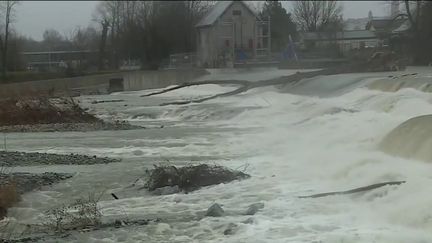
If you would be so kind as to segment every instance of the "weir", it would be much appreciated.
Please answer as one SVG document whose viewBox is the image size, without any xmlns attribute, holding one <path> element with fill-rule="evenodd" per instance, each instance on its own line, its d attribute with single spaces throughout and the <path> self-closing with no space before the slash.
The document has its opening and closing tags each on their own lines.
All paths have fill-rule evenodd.
<svg viewBox="0 0 432 243">
<path fill-rule="evenodd" d="M 381 150 L 389 154 L 406 158 L 420 160 L 428 162 L 432 162 L 432 123 L 432 115 L 425 115 L 412 118 L 404 122 L 391 131 L 382 141 L 379 146 Z"/>
</svg>

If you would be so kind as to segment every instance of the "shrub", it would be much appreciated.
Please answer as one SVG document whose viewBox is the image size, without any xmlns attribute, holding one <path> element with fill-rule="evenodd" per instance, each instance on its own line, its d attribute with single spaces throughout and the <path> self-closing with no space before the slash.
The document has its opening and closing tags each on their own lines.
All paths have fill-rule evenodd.
<svg viewBox="0 0 432 243">
<path fill-rule="evenodd" d="M 7 213 L 7 209 L 11 207 L 20 201 L 20 196 L 17 191 L 16 189 L 16 185 L 12 183 L 11 184 L 7 184 L 3 185 L 0 186 L 0 220 L 4 218 L 5 217 Z"/>
<path fill-rule="evenodd" d="M 82 198 L 78 199 L 70 205 L 64 205 L 60 207 L 48 210 L 45 215 L 46 219 L 45 225 L 50 228 L 56 231 L 62 231 L 74 229 L 80 229 L 88 227 L 93 227 L 101 225 L 101 219 L 102 215 L 98 206 L 98 203 L 103 193 L 97 197 L 95 194 L 91 194 L 86 198 Z"/>
</svg>

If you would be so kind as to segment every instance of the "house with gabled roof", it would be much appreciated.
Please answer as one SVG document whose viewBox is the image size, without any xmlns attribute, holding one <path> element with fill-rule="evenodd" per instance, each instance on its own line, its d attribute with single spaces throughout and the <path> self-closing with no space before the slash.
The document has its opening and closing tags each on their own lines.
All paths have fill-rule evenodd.
<svg viewBox="0 0 432 243">
<path fill-rule="evenodd" d="M 410 22 L 405 14 L 400 13 L 399 1 L 392 1 L 390 15 L 386 17 L 373 18 L 371 10 L 369 16 L 369 20 L 365 27 L 366 30 L 373 31 L 382 42 L 383 46 L 387 46 L 399 42 L 405 38 L 409 34 L 409 30 L 411 26 Z"/>
<path fill-rule="evenodd" d="M 270 55 L 270 20 L 263 21 L 252 7 L 247 4 L 243 1 L 218 1 L 214 7 L 202 18 L 196 26 L 197 32 L 197 61 L 198 66 L 215 68 L 222 67 L 231 67 L 238 63 L 246 62 L 264 56 Z"/>
<path fill-rule="evenodd" d="M 379 40 L 375 33 L 371 31 L 367 30 L 353 30 L 349 31 L 343 31 L 331 33 L 319 32 L 310 32 L 302 33 L 300 37 L 303 48 L 310 49 L 318 48 L 319 49 L 326 49 L 330 48 L 332 44 L 338 47 L 338 51 L 344 56 L 348 54 L 353 50 L 364 48 L 376 48 L 379 44 Z"/>
</svg>

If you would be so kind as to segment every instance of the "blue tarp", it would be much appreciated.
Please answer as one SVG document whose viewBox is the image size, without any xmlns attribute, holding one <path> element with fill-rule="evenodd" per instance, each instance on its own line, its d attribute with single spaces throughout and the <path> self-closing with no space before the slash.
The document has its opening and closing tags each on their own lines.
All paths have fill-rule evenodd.
<svg viewBox="0 0 432 243">
<path fill-rule="evenodd" d="M 295 45 L 292 40 L 293 39 L 289 38 L 289 42 L 287 47 L 282 53 L 282 59 L 285 60 L 296 60 L 297 62 L 298 58 L 297 55 L 295 51 Z"/>
</svg>

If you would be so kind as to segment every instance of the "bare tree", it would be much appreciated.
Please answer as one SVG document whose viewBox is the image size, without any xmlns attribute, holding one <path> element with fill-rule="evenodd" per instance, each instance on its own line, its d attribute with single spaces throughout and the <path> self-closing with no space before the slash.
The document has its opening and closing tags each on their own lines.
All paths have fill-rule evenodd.
<svg viewBox="0 0 432 243">
<path fill-rule="evenodd" d="M 407 16 L 410 23 L 413 31 L 417 31 L 419 28 L 420 19 L 422 16 L 422 12 L 423 14 L 424 7 L 428 1 L 420 1 L 422 0 L 410 1 L 406 0 L 404 1 L 405 5 L 406 16 Z M 398 17 L 400 16 L 395 16 Z"/>
<path fill-rule="evenodd" d="M 293 8 L 294 18 L 300 28 L 304 31 L 316 31 L 324 29 L 329 25 L 340 21 L 340 17 L 342 13 L 342 7 L 337 1 L 334 0 L 330 1 L 295 1 Z"/>
<path fill-rule="evenodd" d="M 105 1 L 99 3 L 92 18 L 100 25 L 101 37 L 99 48 L 100 54 L 100 62 L 104 58 L 105 54 L 109 49 L 110 57 L 110 63 L 113 68 L 118 68 L 120 60 L 129 59 L 134 60 L 139 59 L 144 63 L 156 66 L 165 58 L 170 54 L 176 52 L 189 52 L 194 50 L 196 42 L 194 26 L 213 2 L 214 1 Z"/>
<path fill-rule="evenodd" d="M 4 79 L 6 78 L 7 66 L 7 56 L 9 39 L 10 31 L 10 25 L 13 20 L 13 16 L 14 8 L 18 3 L 18 1 L 2 1 L 0 7 L 0 11 L 1 9 L 4 20 L 4 32 L 0 37 L 0 49 L 1 53 L 2 69 L 2 75 Z"/>
<path fill-rule="evenodd" d="M 430 14 L 432 10 L 432 3 L 429 1 L 419 1 L 421 0 L 411 1 L 405 0 L 405 13 L 397 15 L 395 19 L 402 16 L 406 16 L 411 26 L 409 30 L 410 36 L 411 55 L 413 55 L 415 63 L 422 64 L 427 64 L 432 63 L 432 48 L 430 44 L 432 40 L 432 18 Z"/>
<path fill-rule="evenodd" d="M 94 13 L 93 14 L 93 21 L 97 22 L 100 25 L 101 29 L 101 36 L 99 44 L 98 69 L 101 70 L 105 69 L 104 60 L 105 62 L 106 54 L 106 49 L 108 34 L 109 28 L 111 24 L 111 22 L 107 9 L 107 4 L 104 2 L 99 2 Z"/>
<path fill-rule="evenodd" d="M 64 49 L 65 47 L 65 42 L 67 42 L 66 38 L 63 37 L 57 30 L 53 29 L 46 29 L 43 34 L 43 40 L 42 42 L 46 49 L 50 51 L 61 49 Z"/>
<path fill-rule="evenodd" d="M 99 55 L 98 66 L 99 70 L 103 70 L 105 67 L 104 63 L 105 57 L 105 53 L 107 37 L 110 23 L 107 19 L 105 19 L 100 22 L 102 29 L 100 42 L 99 47 Z"/>
<path fill-rule="evenodd" d="M 74 49 L 83 50 L 92 50 L 96 49 L 97 44 L 95 44 L 97 40 L 97 34 L 98 36 L 96 29 L 90 26 L 89 26 L 85 28 L 80 27 L 76 27 L 74 32 L 71 38 L 70 37 L 70 41 Z"/>
<path fill-rule="evenodd" d="M 108 8 L 111 19 L 111 38 L 112 60 L 112 64 L 114 68 L 118 68 L 119 66 L 119 57 L 118 44 L 120 25 L 120 18 L 121 18 L 120 14 L 121 6 L 124 2 L 118 1 L 110 1 L 105 3 L 107 3 L 107 8 Z"/>
</svg>

